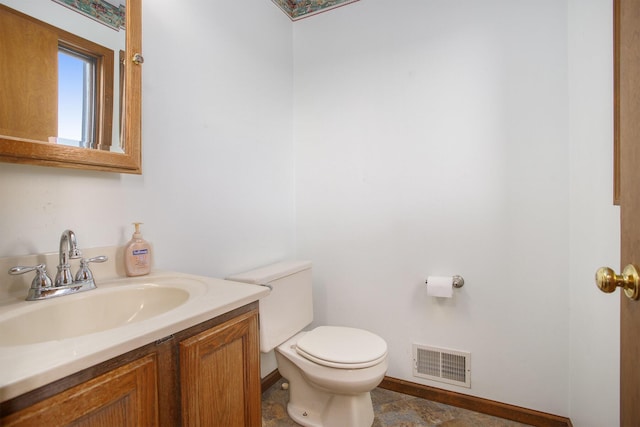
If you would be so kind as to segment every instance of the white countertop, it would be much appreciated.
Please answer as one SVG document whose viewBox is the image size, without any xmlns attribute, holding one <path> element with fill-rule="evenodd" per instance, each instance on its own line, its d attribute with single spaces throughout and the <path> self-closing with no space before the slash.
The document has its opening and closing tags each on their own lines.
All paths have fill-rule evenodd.
<svg viewBox="0 0 640 427">
<path fill-rule="evenodd" d="M 167 312 L 154 317 L 104 331 L 76 337 L 24 345 L 0 345 L 0 402 L 13 398 L 64 377 L 203 322 L 255 301 L 267 295 L 270 291 L 266 287 L 186 274 L 169 272 L 153 272 L 149 275 L 136 278 L 119 278 L 106 281 L 98 281 L 98 289 L 72 295 L 54 298 L 47 301 L 25 301 L 17 299 L 13 302 L 0 304 L 0 322 L 21 311 L 29 310 L 36 305 L 90 294 L 129 284 L 163 283 L 198 282 L 198 292 L 181 305 Z M 55 328 L 54 324 L 49 325 L 31 325 L 35 328 Z"/>
</svg>

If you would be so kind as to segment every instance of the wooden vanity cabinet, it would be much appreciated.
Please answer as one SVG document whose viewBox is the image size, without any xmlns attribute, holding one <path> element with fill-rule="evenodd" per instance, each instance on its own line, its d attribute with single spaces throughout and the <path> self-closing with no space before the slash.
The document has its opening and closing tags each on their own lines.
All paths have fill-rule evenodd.
<svg viewBox="0 0 640 427">
<path fill-rule="evenodd" d="M 5 426 L 160 426 L 261 426 L 261 398 L 258 331 L 258 303 L 254 302 L 153 343 L 130 352 L 0 404 L 0 425 Z"/>
<path fill-rule="evenodd" d="M 261 393 L 260 372 L 254 368 L 259 365 L 258 325 L 257 316 L 248 313 L 180 342 L 180 381 L 182 408 L 182 426 L 223 426 L 228 427 L 261 426 Z"/>
<path fill-rule="evenodd" d="M 2 419 L 1 426 L 47 426 L 51 425 L 112 426 L 149 426 L 158 425 L 156 372 L 157 366 L 155 355 L 151 354 L 140 359 L 122 366 L 112 371 L 39 402 Z"/>
</svg>

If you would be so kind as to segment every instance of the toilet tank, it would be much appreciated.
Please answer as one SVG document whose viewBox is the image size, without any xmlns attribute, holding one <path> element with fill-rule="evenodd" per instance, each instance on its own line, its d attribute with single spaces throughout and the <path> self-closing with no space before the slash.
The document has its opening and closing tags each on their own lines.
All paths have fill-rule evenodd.
<svg viewBox="0 0 640 427">
<path fill-rule="evenodd" d="M 266 285 L 271 287 L 271 293 L 259 300 L 260 333 L 260 350 L 265 353 L 270 351 L 303 329 L 313 321 L 313 314 L 311 262 L 307 261 L 285 261 L 228 277 L 227 280 L 253 284 Z"/>
</svg>

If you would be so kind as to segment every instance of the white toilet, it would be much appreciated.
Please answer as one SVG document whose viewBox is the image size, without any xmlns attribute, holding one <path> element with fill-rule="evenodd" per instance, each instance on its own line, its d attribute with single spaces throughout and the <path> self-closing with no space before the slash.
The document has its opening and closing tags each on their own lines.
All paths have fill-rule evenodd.
<svg viewBox="0 0 640 427">
<path fill-rule="evenodd" d="M 263 285 L 271 287 L 271 293 L 260 301 L 260 350 L 265 353 L 274 349 L 279 373 L 289 381 L 290 392 L 287 410 L 292 419 L 303 426 L 348 427 L 371 426 L 374 416 L 370 393 L 382 380 L 387 370 L 387 346 L 385 341 L 377 335 L 361 329 L 333 326 L 321 326 L 306 332 L 300 332 L 313 321 L 311 263 L 307 261 L 287 261 L 229 277 L 228 280 Z"/>
</svg>

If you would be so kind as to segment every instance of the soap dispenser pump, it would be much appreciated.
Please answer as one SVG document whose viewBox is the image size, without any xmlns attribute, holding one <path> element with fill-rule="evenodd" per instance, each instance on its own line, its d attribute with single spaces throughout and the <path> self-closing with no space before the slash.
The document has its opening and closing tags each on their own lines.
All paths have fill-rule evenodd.
<svg viewBox="0 0 640 427">
<path fill-rule="evenodd" d="M 141 223 L 133 223 L 135 230 L 131 239 L 126 246 L 124 255 L 125 269 L 127 276 L 141 276 L 149 273 L 151 268 L 151 248 L 149 243 L 143 239 L 140 230 Z"/>
</svg>

